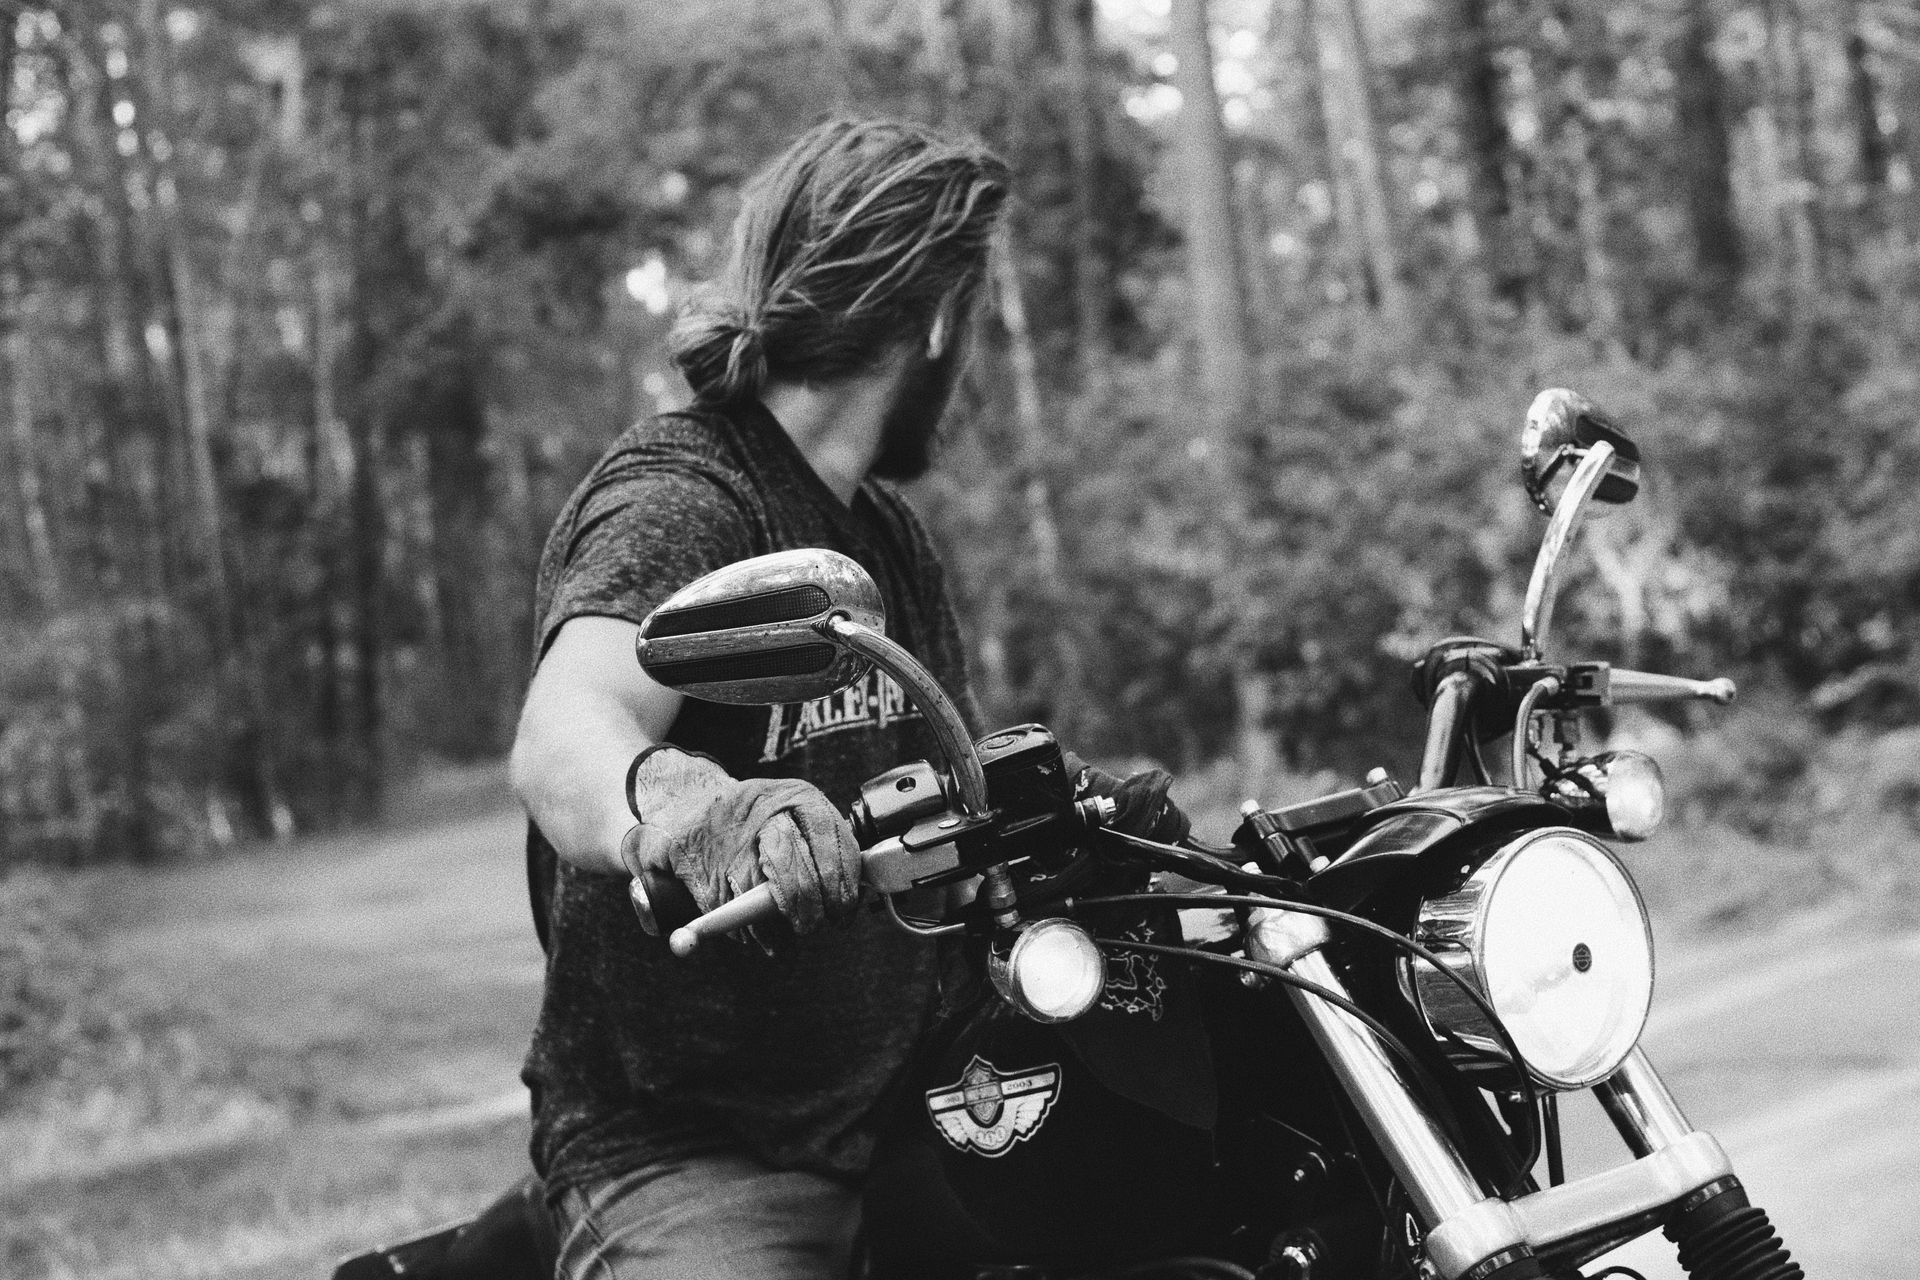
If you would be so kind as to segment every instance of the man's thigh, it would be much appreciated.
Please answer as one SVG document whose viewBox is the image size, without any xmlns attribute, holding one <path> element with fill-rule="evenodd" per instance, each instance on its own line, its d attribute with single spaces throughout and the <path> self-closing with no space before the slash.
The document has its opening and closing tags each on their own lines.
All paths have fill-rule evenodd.
<svg viewBox="0 0 1920 1280">
<path fill-rule="evenodd" d="M 859 1222 L 860 1193 L 848 1184 L 807 1172 L 775 1170 L 741 1153 L 711 1153 L 660 1163 L 567 1194 L 561 1202 L 559 1280 L 845 1280 Z"/>
</svg>

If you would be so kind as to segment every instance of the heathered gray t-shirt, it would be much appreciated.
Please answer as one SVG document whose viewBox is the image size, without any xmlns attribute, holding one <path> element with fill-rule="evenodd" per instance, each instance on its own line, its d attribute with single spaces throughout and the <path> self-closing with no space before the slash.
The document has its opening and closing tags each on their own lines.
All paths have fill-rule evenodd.
<svg viewBox="0 0 1920 1280">
<path fill-rule="evenodd" d="M 535 1098 L 533 1162 L 554 1189 L 611 1176 L 648 1160 L 736 1141 L 776 1165 L 849 1175 L 863 1172 L 873 1145 L 868 1119 L 903 1069 L 935 995 L 935 949 L 864 908 L 852 923 L 793 940 L 773 958 L 750 945 L 718 944 L 682 961 L 638 928 L 623 878 L 585 872 L 559 861 L 538 830 L 530 827 L 528 857 L 536 917 L 548 954 L 545 997 L 523 1074 Z M 548 537 L 535 598 L 540 653 L 568 618 L 597 614 L 639 622 L 675 589 L 726 563 L 775 550 L 823 546 L 853 557 L 874 577 L 886 605 L 888 634 L 916 655 L 957 699 L 974 730 L 979 731 L 939 562 L 924 530 L 896 491 L 870 479 L 848 507 L 825 487 L 770 412 L 752 405 L 658 416 L 623 432 L 571 497 Z M 712 755 L 735 777 L 799 777 L 814 782 L 844 812 L 865 779 L 912 758 L 937 758 L 931 733 L 891 680 L 876 672 L 845 691 L 811 703 L 765 708 L 685 701 L 668 740 Z"/>
</svg>

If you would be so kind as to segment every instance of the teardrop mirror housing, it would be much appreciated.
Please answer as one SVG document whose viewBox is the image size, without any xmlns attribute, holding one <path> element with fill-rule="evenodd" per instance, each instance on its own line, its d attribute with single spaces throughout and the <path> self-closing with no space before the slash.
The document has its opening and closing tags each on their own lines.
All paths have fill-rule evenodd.
<svg viewBox="0 0 1920 1280">
<path fill-rule="evenodd" d="M 1556 502 L 1550 487 L 1557 478 L 1568 475 L 1594 444 L 1604 441 L 1612 446 L 1615 455 L 1592 497 L 1599 502 L 1615 505 L 1631 502 L 1640 490 L 1640 449 L 1623 428 L 1579 393 L 1558 387 L 1542 391 L 1530 405 L 1521 437 L 1521 472 L 1528 495 L 1543 514 L 1552 514 Z"/>
<path fill-rule="evenodd" d="M 872 666 L 869 660 L 828 638 L 826 627 L 836 616 L 884 634 L 885 610 L 878 588 L 866 571 L 849 557 L 826 549 L 810 548 L 775 553 L 730 564 L 704 576 L 675 592 L 643 621 L 635 649 L 641 665 L 652 679 L 687 695 L 709 701 L 742 705 L 766 705 L 806 701 L 831 694 L 864 677 Z"/>
</svg>

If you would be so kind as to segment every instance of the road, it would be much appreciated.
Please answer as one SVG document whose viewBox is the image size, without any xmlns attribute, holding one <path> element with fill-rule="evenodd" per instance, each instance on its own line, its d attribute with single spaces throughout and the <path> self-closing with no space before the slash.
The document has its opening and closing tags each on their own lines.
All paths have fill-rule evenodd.
<svg viewBox="0 0 1920 1280">
<path fill-rule="evenodd" d="M 1695 1125 L 1718 1137 L 1755 1203 L 1766 1209 L 1796 1259 L 1813 1280 L 1890 1280 L 1911 1275 L 1920 1252 L 1920 987 L 1911 977 L 1920 960 L 1920 932 L 1859 929 L 1844 915 L 1828 913 L 1729 943 L 1664 946 L 1654 1013 L 1641 1043 Z M 1566 1112 L 1570 1176 L 1618 1160 L 1624 1149 L 1588 1094 Z M 1672 1245 L 1657 1234 L 1617 1251 L 1605 1261 L 1630 1265 L 1651 1280 L 1679 1280 Z"/>
</svg>

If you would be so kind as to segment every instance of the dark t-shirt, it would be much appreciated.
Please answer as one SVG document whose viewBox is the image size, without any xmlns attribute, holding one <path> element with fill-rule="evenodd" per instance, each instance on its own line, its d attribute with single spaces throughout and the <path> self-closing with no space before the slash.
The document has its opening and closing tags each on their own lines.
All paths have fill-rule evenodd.
<svg viewBox="0 0 1920 1280">
<path fill-rule="evenodd" d="M 586 872 L 560 861 L 538 830 L 530 827 L 528 857 L 536 917 L 548 954 L 545 997 L 523 1074 L 535 1098 L 533 1162 L 553 1187 L 575 1185 L 716 1142 L 739 1142 L 777 1166 L 853 1175 L 864 1170 L 873 1144 L 867 1118 L 901 1073 L 933 999 L 935 949 L 864 908 L 852 923 L 794 940 L 772 958 L 750 945 L 716 944 L 683 961 L 638 928 L 624 878 Z M 978 730 L 940 564 L 924 530 L 893 489 L 870 479 L 847 507 L 826 487 L 770 413 L 755 405 L 663 415 L 625 431 L 570 498 L 549 536 L 538 575 L 539 653 L 569 618 L 596 614 L 639 622 L 674 590 L 717 567 L 752 555 L 801 547 L 826 547 L 854 558 L 874 577 L 886 606 L 888 634 L 926 664 Z M 876 672 L 834 696 L 770 709 L 685 701 L 667 740 L 712 755 L 735 777 L 799 777 L 815 783 L 843 812 L 867 777 L 937 750 L 923 720 L 888 678 Z"/>
</svg>

